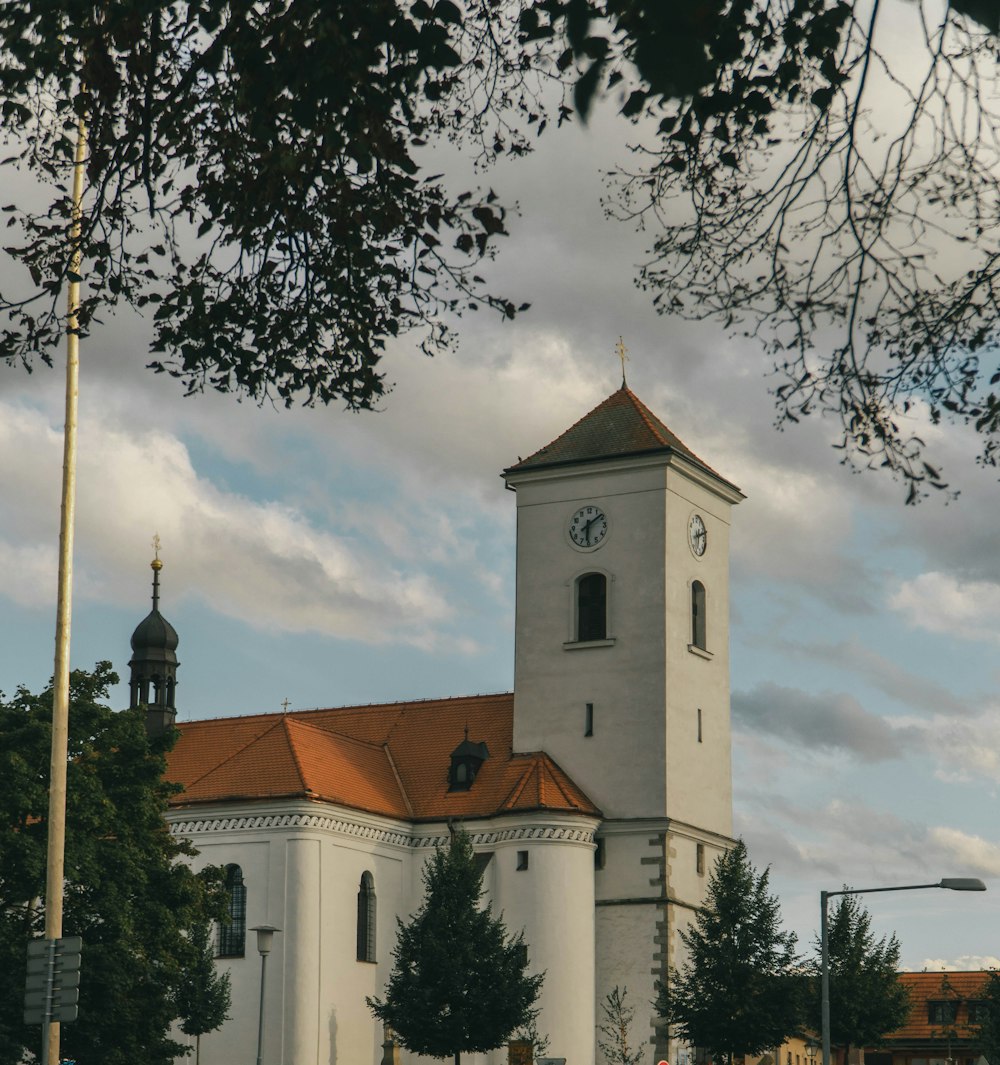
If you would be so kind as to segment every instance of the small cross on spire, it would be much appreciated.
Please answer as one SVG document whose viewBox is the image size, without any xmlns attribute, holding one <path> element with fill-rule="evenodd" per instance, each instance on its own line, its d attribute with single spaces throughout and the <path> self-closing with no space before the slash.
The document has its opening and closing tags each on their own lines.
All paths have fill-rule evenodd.
<svg viewBox="0 0 1000 1065">
<path fill-rule="evenodd" d="M 622 372 L 622 388 L 627 387 L 626 378 L 625 364 L 629 359 L 627 352 L 628 351 L 623 342 L 621 335 L 615 347 L 617 357 L 621 360 Z"/>
<path fill-rule="evenodd" d="M 283 712 L 287 714 L 290 703 L 289 699 L 286 697 L 281 704 Z"/>
</svg>

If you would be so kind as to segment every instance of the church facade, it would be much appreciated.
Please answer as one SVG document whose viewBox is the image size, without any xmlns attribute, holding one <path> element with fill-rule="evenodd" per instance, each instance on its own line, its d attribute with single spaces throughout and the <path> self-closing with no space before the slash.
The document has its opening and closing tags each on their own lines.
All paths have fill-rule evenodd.
<svg viewBox="0 0 1000 1065">
<path fill-rule="evenodd" d="M 678 935 L 702 900 L 713 861 L 732 842 L 728 641 L 728 549 L 731 511 L 742 493 L 693 454 L 625 385 L 545 448 L 503 471 L 517 504 L 517 540 L 514 693 L 183 722 L 168 773 L 182 787 L 168 816 L 173 830 L 198 848 L 197 863 L 225 866 L 233 897 L 233 923 L 219 930 L 218 963 L 232 974 L 232 1017 L 219 1031 L 201 1038 L 201 1065 L 227 1065 L 254 1060 L 261 972 L 254 927 L 276 927 L 265 982 L 263 1061 L 271 1065 L 377 1065 L 384 1060 L 418 1063 L 418 1056 L 384 1046 L 385 1033 L 366 1007 L 365 996 L 381 995 L 391 970 L 397 927 L 420 905 L 424 861 L 458 826 L 469 834 L 484 872 L 485 896 L 513 932 L 523 928 L 532 972 L 545 971 L 536 1030 L 549 1041 L 546 1054 L 574 1065 L 596 1065 L 600 1002 L 617 986 L 636 1011 L 631 1041 L 646 1048 L 643 1062 L 684 1062 L 686 1048 L 669 1045 L 652 1007 L 656 986 L 682 958 Z M 177 636 L 159 614 L 157 567 L 153 610 L 133 636 L 132 702 L 148 704 L 152 728 L 174 724 Z M 505 1063 L 506 1048 L 462 1058 L 475 1065 Z"/>
</svg>

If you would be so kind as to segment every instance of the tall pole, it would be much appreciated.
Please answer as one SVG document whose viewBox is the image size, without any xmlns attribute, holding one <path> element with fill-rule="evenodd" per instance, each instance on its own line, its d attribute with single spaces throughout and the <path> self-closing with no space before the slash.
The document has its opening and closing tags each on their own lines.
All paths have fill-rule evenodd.
<svg viewBox="0 0 1000 1065">
<path fill-rule="evenodd" d="M 262 952 L 261 957 L 261 970 L 260 993 L 256 1065 L 262 1065 L 262 1053 L 264 1029 L 264 1019 L 265 985 L 267 954 Z"/>
<path fill-rule="evenodd" d="M 830 1065 L 830 1021 L 829 976 L 828 923 L 828 902 L 829 892 L 821 890 L 821 1018 L 822 1040 L 822 1065 Z"/>
<path fill-rule="evenodd" d="M 50 940 L 62 937 L 69 708 L 69 665 L 72 605 L 72 568 L 74 537 L 77 454 L 77 422 L 79 367 L 79 325 L 81 250 L 80 246 L 84 168 L 87 140 L 86 120 L 82 117 L 78 121 L 73 175 L 68 298 L 67 303 L 67 349 L 64 444 L 59 552 L 59 560 L 51 741 L 45 912 L 45 937 Z M 43 1065 L 60 1065 L 60 1022 L 53 1022 L 48 1027 L 47 1054 Z"/>
</svg>

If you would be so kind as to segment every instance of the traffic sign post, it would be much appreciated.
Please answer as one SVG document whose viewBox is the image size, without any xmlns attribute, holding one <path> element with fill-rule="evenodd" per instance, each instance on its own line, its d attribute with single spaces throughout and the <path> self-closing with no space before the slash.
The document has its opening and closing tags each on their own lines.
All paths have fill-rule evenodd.
<svg viewBox="0 0 1000 1065">
<path fill-rule="evenodd" d="M 54 939 L 34 939 L 29 941 L 27 951 L 27 975 L 25 991 L 23 1018 L 25 1024 L 40 1024 L 42 1028 L 42 1063 L 48 1062 L 49 1025 L 54 1022 L 72 1022 L 78 1017 L 78 1007 L 82 944 L 81 936 Z"/>
</svg>

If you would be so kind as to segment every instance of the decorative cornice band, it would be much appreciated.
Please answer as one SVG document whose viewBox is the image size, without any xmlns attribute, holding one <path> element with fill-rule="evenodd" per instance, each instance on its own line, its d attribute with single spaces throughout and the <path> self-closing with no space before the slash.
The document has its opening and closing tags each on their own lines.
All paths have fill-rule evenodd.
<svg viewBox="0 0 1000 1065">
<path fill-rule="evenodd" d="M 450 836 L 446 833 L 424 834 L 354 821 L 346 818 L 314 813 L 286 813 L 251 815 L 223 815 L 172 821 L 170 828 L 172 834 L 189 838 L 198 835 L 226 832 L 247 832 L 271 829 L 309 829 L 340 834 L 384 844 L 420 849 L 436 848 L 446 845 Z M 543 825 L 527 825 L 468 832 L 473 846 L 485 846 L 512 841 L 539 840 L 594 844 L 594 826 Z"/>
</svg>

